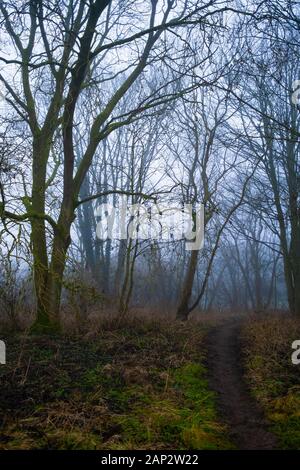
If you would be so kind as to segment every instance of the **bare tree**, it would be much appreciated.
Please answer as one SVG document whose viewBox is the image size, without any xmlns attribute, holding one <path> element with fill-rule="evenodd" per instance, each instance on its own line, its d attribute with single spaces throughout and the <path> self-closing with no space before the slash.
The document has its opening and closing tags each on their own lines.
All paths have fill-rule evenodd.
<svg viewBox="0 0 300 470">
<path fill-rule="evenodd" d="M 183 88 L 174 93 L 168 91 L 168 80 L 174 81 L 174 74 L 171 79 L 166 72 L 157 89 L 146 92 L 141 98 L 136 97 L 134 105 L 120 116 L 118 105 L 147 67 L 152 68 L 163 63 L 178 77 L 191 74 L 198 65 L 191 47 L 186 40 L 196 29 L 198 38 L 209 58 L 212 52 L 205 36 L 206 24 L 213 34 L 222 22 L 221 13 L 229 8 L 214 0 L 203 2 L 177 2 L 170 0 L 161 6 L 157 0 L 148 1 L 141 9 L 134 10 L 134 3 L 114 2 L 107 0 L 95 0 L 88 3 L 83 0 L 74 0 L 66 2 L 43 2 L 38 0 L 7 2 L 1 0 L 0 6 L 3 19 L 1 29 L 11 53 L 9 57 L 4 51 L 0 58 L 5 65 L 0 77 L 5 87 L 6 100 L 10 108 L 7 120 L 21 120 L 31 148 L 30 164 L 32 177 L 27 180 L 26 194 L 20 198 L 24 209 L 12 211 L 7 198 L 2 200 L 1 210 L 2 218 L 18 222 L 29 221 L 31 228 L 31 240 L 37 308 L 37 317 L 33 330 L 38 331 L 59 330 L 59 307 L 67 254 L 71 239 L 70 233 L 78 202 L 80 190 L 100 142 L 116 129 L 133 121 L 143 112 L 183 94 Z M 87 132 L 86 146 L 80 160 L 76 160 L 76 146 L 74 130 L 82 125 L 79 104 L 85 102 L 85 91 L 96 85 L 102 88 L 94 112 L 83 126 Z M 196 86 L 204 79 L 198 75 L 192 84 L 185 81 L 186 90 Z M 59 190 L 54 203 L 48 199 L 54 185 Z M 132 33 L 128 33 L 127 24 L 134 24 Z M 175 33 L 179 27 L 181 38 Z"/>
<path fill-rule="evenodd" d="M 288 35 L 289 41 L 283 42 L 282 31 L 275 25 L 272 29 L 272 34 L 263 30 L 259 39 L 259 43 L 252 46 L 256 51 L 252 53 L 251 68 L 245 68 L 243 74 L 245 82 L 241 77 L 241 83 L 247 82 L 247 92 L 242 101 L 244 105 L 240 109 L 243 125 L 239 138 L 247 143 L 249 151 L 249 157 L 259 162 L 255 183 L 252 193 L 251 205 L 256 211 L 258 206 L 263 211 L 265 224 L 275 233 L 279 240 L 284 264 L 284 269 L 290 310 L 295 313 L 300 314 L 300 209 L 299 160 L 299 112 L 297 104 L 293 102 L 293 82 L 299 76 L 299 62 L 299 31 Z"/>
</svg>

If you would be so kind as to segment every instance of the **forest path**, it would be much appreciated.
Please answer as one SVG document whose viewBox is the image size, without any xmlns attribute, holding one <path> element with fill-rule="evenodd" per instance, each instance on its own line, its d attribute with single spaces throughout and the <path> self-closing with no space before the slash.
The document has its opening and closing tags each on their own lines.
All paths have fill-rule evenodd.
<svg viewBox="0 0 300 470">
<path fill-rule="evenodd" d="M 267 424 L 262 411 L 256 401 L 251 396 L 244 380 L 241 362 L 240 333 L 241 321 L 229 321 L 213 328 L 206 338 L 207 360 L 208 378 L 211 389 L 217 393 L 217 401 L 218 411 L 228 426 L 231 439 L 238 449 L 275 449 L 277 444 L 275 436 L 267 430 Z"/>
</svg>

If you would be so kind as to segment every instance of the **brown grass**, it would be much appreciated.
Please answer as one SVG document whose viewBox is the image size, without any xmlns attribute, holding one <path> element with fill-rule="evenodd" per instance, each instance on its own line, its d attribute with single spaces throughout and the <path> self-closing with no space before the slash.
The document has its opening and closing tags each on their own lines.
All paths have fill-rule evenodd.
<svg viewBox="0 0 300 470">
<path fill-rule="evenodd" d="M 262 404 L 265 409 L 274 431 L 279 437 L 283 448 L 300 449 L 300 366 L 293 365 L 291 359 L 292 350 L 291 346 L 293 341 L 300 338 L 300 319 L 285 315 L 276 316 L 270 316 L 259 319 L 257 317 L 250 320 L 243 327 L 242 336 L 244 361 L 246 369 L 246 377 L 253 393 Z"/>
<path fill-rule="evenodd" d="M 1 384 L 0 415 L 2 423 L 0 449 L 123 449 L 146 448 L 150 449 L 191 448 L 226 448 L 230 445 L 224 436 L 224 429 L 218 422 L 214 407 L 214 395 L 209 392 L 202 363 L 202 342 L 206 329 L 195 322 L 183 324 L 161 318 L 127 318 L 119 321 L 107 315 L 95 324 L 93 329 L 81 336 L 63 336 L 57 337 L 16 335 L 7 338 L 7 366 L 0 368 Z"/>
</svg>

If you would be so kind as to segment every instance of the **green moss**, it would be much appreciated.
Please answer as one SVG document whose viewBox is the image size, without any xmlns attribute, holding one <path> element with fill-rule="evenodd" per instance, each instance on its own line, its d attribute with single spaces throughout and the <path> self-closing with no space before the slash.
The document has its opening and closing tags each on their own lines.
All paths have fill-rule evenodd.
<svg viewBox="0 0 300 470">
<path fill-rule="evenodd" d="M 80 386 L 86 389 L 91 389 L 100 384 L 103 380 L 102 366 L 97 365 L 95 368 L 88 369 L 88 370 L 84 372 L 80 379 Z"/>
<path fill-rule="evenodd" d="M 60 370 L 59 376 L 57 377 L 55 385 L 55 389 L 53 392 L 53 397 L 56 398 L 63 398 L 67 397 L 70 393 L 72 388 L 72 379 L 68 373 L 68 372 L 64 370 Z"/>
<path fill-rule="evenodd" d="M 158 394 L 153 392 L 148 396 L 143 389 L 135 390 L 135 404 L 129 414 L 124 414 L 115 420 L 121 428 L 122 435 L 128 437 L 130 443 L 134 442 L 138 445 L 144 444 L 146 446 L 163 443 L 171 448 L 192 449 L 227 449 L 233 447 L 225 436 L 225 428 L 218 423 L 215 408 L 215 398 L 213 393 L 208 390 L 208 384 L 205 378 L 205 370 L 202 365 L 191 363 L 175 370 L 171 374 L 171 382 L 167 397 L 162 393 Z M 146 401 L 147 406 L 143 405 Z"/>
<path fill-rule="evenodd" d="M 226 439 L 226 428 L 218 423 L 215 405 L 215 394 L 209 390 L 207 381 L 205 377 L 205 369 L 201 364 L 190 363 L 179 369 L 174 374 L 176 382 L 183 394 L 183 405 L 180 411 L 182 418 L 182 428 L 181 439 L 185 448 L 196 449 L 225 449 L 232 448 L 231 443 Z"/>
<path fill-rule="evenodd" d="M 268 417 L 272 425 L 273 432 L 279 437 L 280 443 L 280 447 L 284 449 L 295 449 L 300 450 L 300 394 L 296 392 L 294 393 L 289 393 L 282 397 L 270 401 L 268 405 Z"/>
<path fill-rule="evenodd" d="M 295 450 L 300 450 L 300 417 L 282 415 L 276 418 L 272 413 L 270 416 L 272 422 L 277 421 L 271 428 L 274 433 L 278 436 L 280 444 L 280 449 Z"/>
<path fill-rule="evenodd" d="M 128 415 L 124 414 L 115 418 L 116 424 L 120 426 L 122 437 L 128 440 L 128 442 L 134 442 L 138 443 L 145 442 L 151 442 L 153 436 L 151 432 L 147 428 L 140 415 L 133 414 L 133 415 L 128 414 Z"/>
</svg>

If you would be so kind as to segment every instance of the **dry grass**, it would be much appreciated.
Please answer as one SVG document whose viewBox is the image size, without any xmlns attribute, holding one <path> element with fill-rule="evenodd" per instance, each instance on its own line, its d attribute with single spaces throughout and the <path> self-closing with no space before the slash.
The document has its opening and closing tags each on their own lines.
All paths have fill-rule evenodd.
<svg viewBox="0 0 300 470">
<path fill-rule="evenodd" d="M 293 365 L 291 359 L 292 350 L 291 346 L 293 341 L 300 338 L 300 320 L 286 315 L 272 316 L 259 319 L 253 318 L 244 325 L 242 333 L 243 350 L 246 369 L 246 377 L 256 398 L 261 402 L 265 409 L 273 430 L 278 435 L 282 448 L 300 449 L 300 366 Z"/>
<path fill-rule="evenodd" d="M 1 381 L 0 413 L 2 419 L 0 449 L 115 449 L 227 448 L 231 445 L 224 436 L 224 428 L 218 423 L 214 403 L 214 396 L 208 389 L 203 365 L 202 344 L 205 328 L 194 322 L 184 325 L 161 318 L 133 318 L 116 321 L 115 317 L 107 317 L 96 323 L 93 330 L 80 337 L 13 336 L 7 339 L 7 365 L 0 369 Z"/>
</svg>

